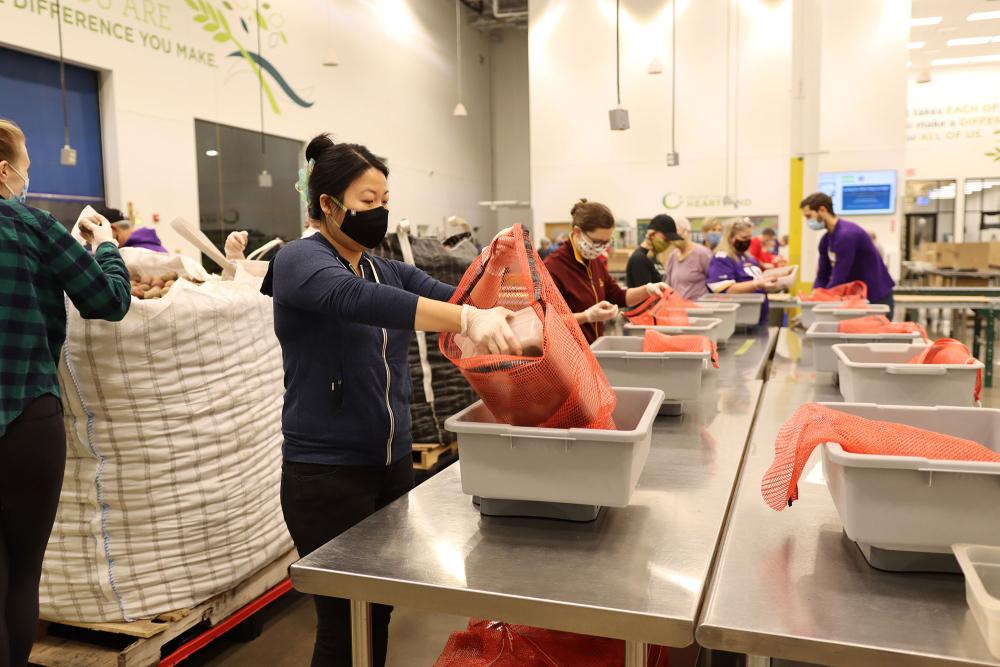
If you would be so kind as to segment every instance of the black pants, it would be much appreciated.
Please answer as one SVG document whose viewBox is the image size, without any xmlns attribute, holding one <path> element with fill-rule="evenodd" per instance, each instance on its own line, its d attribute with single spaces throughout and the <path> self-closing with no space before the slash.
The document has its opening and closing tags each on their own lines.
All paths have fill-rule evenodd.
<svg viewBox="0 0 1000 667">
<path fill-rule="evenodd" d="M 307 555 L 357 523 L 411 490 L 414 482 L 411 457 L 406 457 L 388 467 L 338 466 L 300 463 L 285 461 L 282 468 L 281 501 L 284 519 L 300 556 Z M 322 596 L 314 596 L 318 620 L 312 667 L 351 667 L 350 605 L 348 600 Z M 372 607 L 372 629 L 373 665 L 380 667 L 385 663 L 389 624 L 392 607 L 375 603 Z"/>
<path fill-rule="evenodd" d="M 0 438 L 0 667 L 23 667 L 27 662 L 34 639 L 38 618 L 38 589 L 43 559 L 55 517 L 64 474 L 66 455 L 66 441 L 60 400 L 47 394 L 31 402 Z"/>
<path fill-rule="evenodd" d="M 891 293 L 888 296 L 881 299 L 871 301 L 872 305 L 873 304 L 889 305 L 889 310 L 887 316 L 890 321 L 893 319 L 894 311 L 894 299 Z"/>
</svg>

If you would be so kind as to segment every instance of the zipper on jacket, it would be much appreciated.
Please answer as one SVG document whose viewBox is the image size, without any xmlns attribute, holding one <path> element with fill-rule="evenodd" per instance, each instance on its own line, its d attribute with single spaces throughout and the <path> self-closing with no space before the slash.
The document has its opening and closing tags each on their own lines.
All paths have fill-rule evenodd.
<svg viewBox="0 0 1000 667">
<path fill-rule="evenodd" d="M 392 461 L 392 452 L 391 448 L 394 435 L 394 416 L 391 405 L 390 400 L 391 376 L 390 369 L 387 359 L 387 351 L 388 337 L 386 328 L 382 328 L 383 341 L 382 352 L 382 357 L 386 374 L 385 402 L 389 417 L 389 433 L 386 445 L 386 466 L 391 465 Z M 380 280 L 374 265 L 370 259 L 365 257 L 373 273 L 376 283 L 381 284 Z"/>
</svg>

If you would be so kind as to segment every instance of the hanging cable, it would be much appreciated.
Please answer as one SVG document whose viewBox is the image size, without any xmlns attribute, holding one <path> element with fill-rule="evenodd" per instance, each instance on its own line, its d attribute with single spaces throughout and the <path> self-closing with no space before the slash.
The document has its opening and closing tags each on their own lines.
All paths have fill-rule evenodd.
<svg viewBox="0 0 1000 667">
<path fill-rule="evenodd" d="M 671 0 L 672 20 L 671 49 L 671 131 L 671 152 L 676 154 L 675 128 L 676 122 L 676 25 L 677 21 L 676 14 L 676 10 L 677 0 Z"/>
<path fill-rule="evenodd" d="M 59 62 L 60 86 L 63 109 L 64 125 L 64 146 L 69 146 L 70 142 L 68 116 L 68 105 L 65 78 L 65 70 L 62 29 L 62 23 L 61 0 L 57 0 L 56 4 L 59 48 Z"/>
<path fill-rule="evenodd" d="M 733 161 L 733 200 L 734 208 L 738 208 L 739 186 L 739 142 L 739 109 L 740 87 L 740 20 L 741 12 L 739 6 L 736 11 L 735 44 L 734 105 L 733 113 L 734 118 Z"/>
<path fill-rule="evenodd" d="M 458 102 L 462 103 L 462 73 L 461 50 L 461 2 L 456 0 L 456 36 L 457 54 L 456 58 L 457 68 L 457 78 Z"/>
<path fill-rule="evenodd" d="M 259 99 L 260 131 L 262 155 L 266 153 L 266 143 L 264 122 L 263 81 L 263 71 L 258 63 L 257 71 L 259 82 Z M 255 0 L 255 16 L 258 58 L 263 62 L 262 45 L 261 41 L 260 8 L 260 0 Z"/>
<path fill-rule="evenodd" d="M 617 103 L 620 108 L 621 105 L 620 82 L 620 0 L 616 0 L 616 81 Z"/>
<path fill-rule="evenodd" d="M 727 26 L 726 39 L 726 82 L 725 105 L 725 186 L 724 197 L 729 199 L 730 157 L 730 107 L 731 77 L 730 72 L 732 55 L 731 50 L 731 11 L 732 0 L 726 0 L 726 22 Z"/>
</svg>

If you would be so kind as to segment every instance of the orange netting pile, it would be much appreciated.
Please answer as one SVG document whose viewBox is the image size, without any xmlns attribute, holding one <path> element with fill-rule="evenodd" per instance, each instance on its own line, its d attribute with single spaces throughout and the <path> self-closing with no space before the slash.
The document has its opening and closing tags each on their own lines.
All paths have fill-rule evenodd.
<svg viewBox="0 0 1000 667">
<path fill-rule="evenodd" d="M 935 364 L 960 365 L 975 364 L 977 361 L 964 343 L 952 338 L 937 339 L 931 345 L 906 362 L 913 364 Z M 982 385 L 982 368 L 977 373 L 976 382 L 974 388 L 974 400 L 978 403 L 981 397 Z"/>
<path fill-rule="evenodd" d="M 849 334 L 919 334 L 925 342 L 929 340 L 924 327 L 914 322 L 892 322 L 883 315 L 870 315 L 861 317 L 842 320 L 838 325 L 838 332 Z"/>
<path fill-rule="evenodd" d="M 698 335 L 669 335 L 652 329 L 645 332 L 643 342 L 643 352 L 710 352 L 713 368 L 719 368 L 717 346 L 709 337 Z"/>
<path fill-rule="evenodd" d="M 657 325 L 662 326 L 686 326 L 690 323 L 687 310 L 691 308 L 699 308 L 698 304 L 683 298 L 678 292 L 669 287 L 659 296 L 651 296 L 634 308 L 624 314 L 632 325 L 647 326 Z"/>
<path fill-rule="evenodd" d="M 868 304 L 868 300 L 857 296 L 849 296 L 839 303 L 841 304 L 835 307 L 838 309 L 860 309 L 865 308 Z"/>
<path fill-rule="evenodd" d="M 573 315 L 533 247 L 530 237 L 518 224 L 507 233 L 493 240 L 488 251 L 480 255 L 464 275 L 450 302 L 480 308 L 504 307 L 514 311 L 532 307 L 543 324 L 543 347 L 541 356 L 487 355 L 465 356 L 455 340 L 456 334 L 442 333 L 438 344 L 443 355 L 456 365 L 498 422 L 521 426 L 538 426 L 550 428 L 589 428 L 612 429 L 616 398 Z"/>
<path fill-rule="evenodd" d="M 624 641 L 499 622 L 471 619 L 466 631 L 453 633 L 435 664 L 436 667 L 622 667 L 626 655 Z M 648 646 L 646 664 L 650 667 L 668 667 L 668 652 L 665 647 Z"/>
<path fill-rule="evenodd" d="M 859 299 L 867 299 L 867 285 L 862 281 L 858 280 L 836 286 L 832 288 L 815 288 L 811 293 L 798 296 L 800 301 L 811 301 L 822 302 L 841 301 L 853 297 Z"/>
<path fill-rule="evenodd" d="M 810 402 L 798 408 L 791 418 L 782 425 L 776 438 L 774 461 L 764 475 L 761 484 L 761 493 L 766 503 L 774 510 L 781 511 L 798 499 L 797 482 L 813 450 L 822 443 L 837 443 L 847 452 L 858 454 L 917 457 L 940 460 L 1000 462 L 1000 454 L 972 441 L 901 424 L 863 418 Z"/>
</svg>

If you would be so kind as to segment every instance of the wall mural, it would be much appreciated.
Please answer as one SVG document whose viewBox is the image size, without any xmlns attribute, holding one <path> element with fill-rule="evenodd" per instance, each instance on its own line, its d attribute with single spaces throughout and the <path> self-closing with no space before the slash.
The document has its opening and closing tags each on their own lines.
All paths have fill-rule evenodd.
<svg viewBox="0 0 1000 667">
<path fill-rule="evenodd" d="M 270 21 L 258 10 L 256 5 L 251 6 L 248 1 L 238 2 L 247 13 L 242 12 L 227 0 L 223 0 L 221 9 L 206 0 L 184 0 L 194 12 L 193 20 L 202 25 L 203 30 L 212 33 L 213 41 L 224 44 L 231 44 L 237 48 L 226 56 L 243 58 L 260 82 L 271 109 L 276 115 L 281 112 L 271 87 L 265 79 L 264 73 L 270 76 L 292 102 L 301 107 L 306 108 L 313 106 L 313 102 L 307 102 L 293 90 L 275 66 L 259 53 L 247 49 L 233 32 L 231 25 L 226 16 L 226 11 L 234 13 L 238 19 L 240 27 L 250 40 L 256 41 L 256 36 L 251 33 L 251 28 L 266 32 L 271 46 L 275 47 L 280 43 L 288 44 L 288 38 L 282 29 L 284 20 L 280 13 L 270 13 Z M 271 4 L 265 1 L 260 8 L 266 11 L 271 10 Z"/>
</svg>

